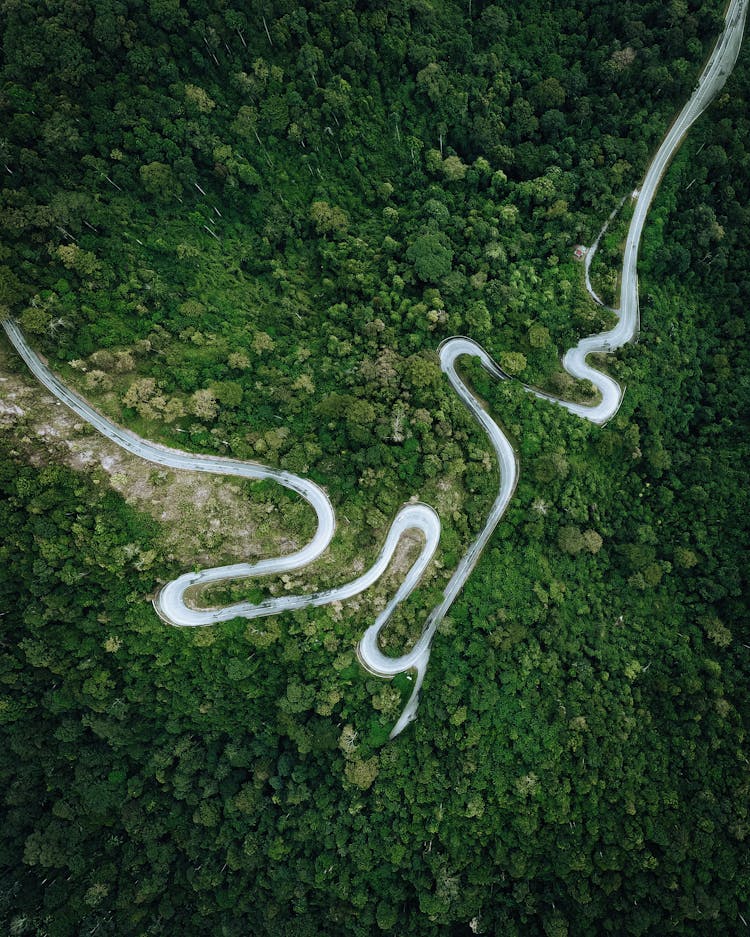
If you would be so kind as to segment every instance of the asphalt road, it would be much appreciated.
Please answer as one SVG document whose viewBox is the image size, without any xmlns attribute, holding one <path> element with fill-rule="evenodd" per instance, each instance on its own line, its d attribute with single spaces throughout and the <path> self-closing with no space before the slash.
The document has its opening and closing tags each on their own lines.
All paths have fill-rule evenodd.
<svg viewBox="0 0 750 937">
<path fill-rule="evenodd" d="M 418 706 L 418 695 L 426 671 L 435 632 L 474 568 L 484 548 L 504 513 L 516 487 L 518 475 L 518 465 L 516 455 L 506 436 L 461 379 L 456 370 L 456 361 L 463 356 L 477 357 L 485 370 L 499 380 L 508 377 L 479 344 L 465 337 L 453 337 L 442 343 L 439 349 L 441 368 L 460 398 L 486 433 L 497 458 L 499 470 L 499 490 L 483 527 L 462 558 L 446 586 L 440 603 L 429 614 L 420 637 L 411 651 L 395 659 L 380 652 L 377 636 L 390 618 L 389 608 L 367 630 L 358 645 L 358 655 L 364 667 L 373 674 L 386 677 L 411 670 L 416 670 L 416 678 L 410 699 L 391 733 L 393 738 L 414 719 Z"/>
<path fill-rule="evenodd" d="M 594 406 L 564 401 L 528 388 L 538 396 L 555 401 L 571 412 L 600 425 L 610 421 L 621 404 L 623 390 L 617 382 L 588 364 L 587 357 L 593 353 L 609 353 L 633 340 L 638 334 L 640 320 L 639 311 L 637 265 L 639 245 L 645 220 L 660 182 L 668 165 L 689 129 L 723 87 L 736 62 L 741 45 L 747 12 L 748 0 L 732 0 L 727 10 L 724 28 L 717 41 L 692 95 L 675 120 L 650 164 L 642 184 L 627 236 L 624 254 L 617 324 L 612 330 L 585 338 L 564 354 L 563 363 L 565 370 L 574 377 L 591 381 L 600 393 L 601 400 Z"/>
<path fill-rule="evenodd" d="M 508 505 L 518 480 L 517 458 L 507 438 L 457 374 L 456 363 L 462 356 L 477 357 L 486 371 L 498 379 L 509 379 L 482 347 L 467 337 L 452 337 L 439 346 L 440 364 L 454 390 L 486 433 L 497 458 L 500 478 L 498 493 L 482 529 L 467 550 L 445 588 L 441 602 L 430 612 L 420 637 L 410 652 L 395 658 L 382 653 L 377 638 L 395 610 L 417 586 L 438 545 L 442 526 L 433 508 L 421 503 L 404 504 L 394 520 L 376 560 L 365 573 L 344 585 L 314 593 L 276 597 L 260 603 L 243 602 L 222 608 L 192 609 L 185 599 L 187 589 L 213 582 L 282 573 L 308 566 L 326 550 L 335 532 L 335 515 L 327 494 L 313 482 L 287 472 L 256 463 L 188 453 L 147 442 L 107 419 L 57 378 L 28 345 L 18 325 L 10 319 L 2 322 L 8 337 L 37 379 L 55 396 L 104 435 L 128 451 L 151 462 L 172 468 L 257 479 L 271 479 L 296 492 L 310 504 L 317 516 L 317 531 L 310 542 L 294 553 L 253 563 L 238 563 L 185 574 L 165 585 L 154 600 L 155 610 L 166 623 L 183 627 L 211 625 L 240 616 L 251 619 L 348 599 L 371 586 L 386 570 L 401 537 L 408 531 L 419 531 L 423 546 L 394 596 L 360 640 L 357 650 L 362 665 L 371 673 L 385 677 L 416 670 L 412 696 L 390 735 L 395 737 L 414 718 L 435 632 L 464 585 Z M 600 392 L 600 402 L 592 406 L 569 402 L 528 387 L 530 393 L 556 403 L 580 417 L 604 425 L 620 407 L 623 391 L 616 381 L 586 363 L 591 353 L 609 353 L 630 341 L 638 334 L 639 320 L 637 268 L 638 249 L 645 219 L 663 174 L 690 126 L 723 86 L 736 61 L 742 41 L 748 0 L 732 0 L 726 15 L 726 25 L 690 99 L 676 119 L 652 161 L 642 185 L 626 242 L 617 325 L 610 331 L 585 338 L 565 354 L 562 365 L 574 377 L 590 380 Z"/>
<path fill-rule="evenodd" d="M 230 475 L 256 480 L 271 479 L 301 495 L 313 508 L 317 517 L 317 530 L 312 540 L 299 551 L 279 558 L 264 560 L 257 564 L 237 564 L 210 569 L 179 578 L 185 586 L 244 576 L 285 572 L 307 566 L 326 549 L 335 531 L 335 515 L 327 493 L 313 482 L 283 471 L 256 463 L 190 453 L 155 444 L 139 437 L 109 420 L 63 383 L 29 346 L 18 324 L 7 318 L 2 323 L 10 341 L 36 378 L 56 397 L 101 433 L 129 452 L 150 462 L 167 467 L 221 475 Z M 215 623 L 206 619 L 205 624 Z"/>
</svg>

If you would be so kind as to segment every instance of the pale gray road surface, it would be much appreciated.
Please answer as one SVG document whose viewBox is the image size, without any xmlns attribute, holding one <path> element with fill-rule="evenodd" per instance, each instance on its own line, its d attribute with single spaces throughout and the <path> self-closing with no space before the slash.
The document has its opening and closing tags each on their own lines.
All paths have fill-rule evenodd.
<svg viewBox="0 0 750 937">
<path fill-rule="evenodd" d="M 97 411 L 59 379 L 29 346 L 18 324 L 7 318 L 2 323 L 8 337 L 35 377 L 56 397 L 101 433 L 126 450 L 148 461 L 172 468 L 222 475 L 232 475 L 255 480 L 271 479 L 301 495 L 315 510 L 318 523 L 314 538 L 299 551 L 279 558 L 264 560 L 257 564 L 236 564 L 207 570 L 181 578 L 192 580 L 184 586 L 236 577 L 284 572 L 306 566 L 320 555 L 329 544 L 335 529 L 335 513 L 326 492 L 313 482 L 283 471 L 255 463 L 189 453 L 156 444 L 143 439 L 114 423 Z"/>
<path fill-rule="evenodd" d="M 328 496 L 317 484 L 284 471 L 250 462 L 192 454 L 151 443 L 114 424 L 61 382 L 30 348 L 17 324 L 9 319 L 2 323 L 10 340 L 37 379 L 60 400 L 104 435 L 126 450 L 149 461 L 173 468 L 258 479 L 271 479 L 301 495 L 313 508 L 317 517 L 317 532 L 308 544 L 290 555 L 262 560 L 254 564 L 239 563 L 184 574 L 163 587 L 153 603 L 160 617 L 172 625 L 187 627 L 211 625 L 240 616 L 251 619 L 348 599 L 372 585 L 384 573 L 403 534 L 416 530 L 423 536 L 423 546 L 393 598 L 360 640 L 357 650 L 362 665 L 373 674 L 389 677 L 412 670 L 417 671 L 411 698 L 391 733 L 392 738 L 414 719 L 435 631 L 460 592 L 507 507 L 515 489 L 518 475 L 517 459 L 510 442 L 456 372 L 456 361 L 463 356 L 477 357 L 486 371 L 498 379 L 508 378 L 482 347 L 467 337 L 448 338 L 439 348 L 441 366 L 452 386 L 487 435 L 499 463 L 499 491 L 483 527 L 446 585 L 441 602 L 430 612 L 420 637 L 409 653 L 393 658 L 381 652 L 377 639 L 393 613 L 418 584 L 439 543 L 441 527 L 437 513 L 426 504 L 407 504 L 398 512 L 374 565 L 349 583 L 321 592 L 272 598 L 260 603 L 241 602 L 224 608 L 194 609 L 185 602 L 185 593 L 190 587 L 239 578 L 283 573 L 309 565 L 325 551 L 335 531 L 335 516 Z M 611 331 L 588 337 L 564 354 L 563 365 L 573 377 L 590 380 L 602 395 L 599 403 L 590 406 L 562 400 L 527 386 L 528 391 L 596 424 L 605 424 L 619 409 L 623 391 L 615 380 L 590 366 L 585 359 L 592 353 L 609 353 L 635 338 L 639 325 L 637 258 L 642 229 L 655 192 L 669 162 L 689 128 L 723 86 L 736 61 L 742 40 L 748 0 L 732 0 L 727 11 L 725 27 L 690 99 L 676 119 L 650 165 L 642 185 L 626 241 L 617 324 Z M 587 284 L 594 299 L 601 302 L 591 289 L 586 266 Z"/>
<path fill-rule="evenodd" d="M 601 399 L 596 405 L 588 405 L 570 402 L 533 390 L 537 396 L 552 400 L 577 415 L 601 425 L 612 418 L 620 406 L 623 390 L 617 382 L 588 364 L 586 358 L 593 353 L 610 353 L 636 338 L 639 328 L 639 311 L 637 265 L 638 251 L 644 223 L 659 184 L 670 161 L 690 127 L 708 106 L 724 85 L 736 62 L 741 45 L 747 12 L 747 0 L 732 0 L 727 10 L 724 28 L 714 47 L 693 94 L 672 125 L 649 167 L 640 189 L 625 245 L 617 325 L 612 330 L 582 339 L 579 344 L 565 353 L 563 363 L 564 369 L 574 377 L 591 381 L 600 393 Z"/>
<path fill-rule="evenodd" d="M 386 677 L 414 669 L 417 673 L 411 697 L 391 733 L 391 737 L 396 737 L 415 717 L 418 706 L 418 696 L 428 663 L 433 638 L 436 630 L 468 578 L 507 507 L 515 489 L 518 475 L 518 466 L 515 453 L 507 438 L 457 374 L 455 366 L 458 358 L 465 355 L 479 358 L 484 369 L 498 379 L 508 379 L 506 375 L 481 346 L 466 337 L 454 337 L 443 342 L 439 349 L 441 367 L 459 396 L 486 433 L 497 457 L 500 477 L 499 490 L 483 528 L 470 546 L 445 588 L 442 601 L 429 614 L 420 638 L 408 654 L 395 658 L 383 654 L 378 647 L 378 635 L 390 616 L 381 616 L 365 633 L 358 646 L 358 655 L 364 667 L 372 673 Z"/>
</svg>

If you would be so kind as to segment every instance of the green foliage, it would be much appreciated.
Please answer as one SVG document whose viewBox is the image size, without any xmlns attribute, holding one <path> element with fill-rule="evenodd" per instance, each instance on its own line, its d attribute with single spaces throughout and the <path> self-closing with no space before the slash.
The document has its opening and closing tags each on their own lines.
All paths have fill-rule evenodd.
<svg viewBox="0 0 750 937">
<path fill-rule="evenodd" d="M 747 548 L 748 240 L 747 67 L 745 61 L 667 174 L 643 242 L 641 342 L 606 363 L 628 387 L 622 409 L 607 428 L 593 427 L 462 361 L 464 375 L 513 438 L 522 468 L 517 493 L 479 565 L 437 636 L 416 725 L 391 744 L 384 741 L 412 681 L 365 679 L 353 650 L 370 619 L 356 603 L 190 632 L 169 629 L 154 616 L 147 598 L 174 574 L 154 530 L 92 477 L 30 464 L 6 441 L 0 464 L 0 686 L 0 778 L 3 794 L 0 919 L 4 933 L 74 935 L 463 935 L 737 934 L 750 890 L 747 762 L 748 685 Z M 407 604 L 390 637 L 407 646 L 487 513 L 498 481 L 486 441 L 441 377 L 434 349 L 459 330 L 483 341 L 510 374 L 567 395 L 580 391 L 559 368 L 558 351 L 612 321 L 588 300 L 571 247 L 588 242 L 620 198 L 634 188 L 677 107 L 690 91 L 720 16 L 719 4 L 379 4 L 85 3 L 5 4 L 2 82 L 0 305 L 17 315 L 68 380 L 122 421 L 167 444 L 281 464 L 327 485 L 359 561 L 374 556 L 397 506 L 415 495 L 438 507 L 445 528 L 432 578 Z M 305 542 L 310 517 L 282 500 L 294 539 Z M 615 257 L 622 234 L 615 225 L 601 258 Z"/>
<path fill-rule="evenodd" d="M 521 352 L 503 352 L 500 357 L 500 364 L 505 373 L 512 377 L 520 376 L 525 371 L 527 363 L 526 357 Z"/>
<path fill-rule="evenodd" d="M 407 259 L 413 262 L 415 271 L 420 280 L 427 283 L 436 283 L 450 272 L 453 258 L 453 253 L 445 237 L 438 232 L 429 232 L 417 237 L 406 253 Z"/>
<path fill-rule="evenodd" d="M 146 191 L 151 194 L 161 199 L 166 200 L 179 196 L 182 191 L 180 182 L 174 179 L 171 167 L 166 164 L 155 161 L 139 167 L 140 177 Z"/>
</svg>

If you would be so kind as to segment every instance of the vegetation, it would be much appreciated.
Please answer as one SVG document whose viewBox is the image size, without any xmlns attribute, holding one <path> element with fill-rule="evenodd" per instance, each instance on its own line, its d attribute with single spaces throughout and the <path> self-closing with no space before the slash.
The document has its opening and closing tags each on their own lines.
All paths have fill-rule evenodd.
<svg viewBox="0 0 750 937">
<path fill-rule="evenodd" d="M 372 610 L 348 605 L 192 631 L 165 628 L 147 601 L 159 584 L 185 570 L 165 557 L 163 531 L 95 477 L 56 465 L 34 468 L 15 437 L 5 436 L 0 465 L 2 688 L 0 919 L 6 932 L 21 935 L 468 935 L 733 934 L 748 920 L 748 620 L 746 604 L 748 356 L 743 315 L 750 299 L 748 61 L 745 53 L 724 94 L 697 127 L 667 175 L 646 231 L 641 268 L 642 339 L 609 364 L 629 390 L 614 422 L 600 430 L 466 363 L 465 375 L 518 445 L 522 473 L 516 495 L 487 551 L 437 637 L 417 723 L 393 743 L 384 744 L 410 683 L 367 678 L 353 652 Z M 528 3 L 221 3 L 170 0 L 17 2 L 3 4 L 0 301 L 68 379 L 104 410 L 151 439 L 280 465 L 323 482 L 352 533 L 340 570 L 374 554 L 398 505 L 415 494 L 439 508 L 445 531 L 430 581 L 407 603 L 389 636 L 389 649 L 408 644 L 491 503 L 497 478 L 485 441 L 441 376 L 435 351 L 442 338 L 461 331 L 483 343 L 511 374 L 570 396 L 586 392 L 559 370 L 558 351 L 609 320 L 587 297 L 572 245 L 590 242 L 618 201 L 635 187 L 671 117 L 690 92 L 722 16 L 718 2 Z M 279 505 L 295 539 L 311 527 L 284 495 L 254 488 L 250 495 Z"/>
<path fill-rule="evenodd" d="M 610 221 L 598 245 L 596 254 L 591 258 L 590 279 L 593 290 L 605 305 L 615 307 L 619 305 L 620 278 L 627 234 L 635 208 L 635 200 L 626 196 L 616 214 Z"/>
</svg>

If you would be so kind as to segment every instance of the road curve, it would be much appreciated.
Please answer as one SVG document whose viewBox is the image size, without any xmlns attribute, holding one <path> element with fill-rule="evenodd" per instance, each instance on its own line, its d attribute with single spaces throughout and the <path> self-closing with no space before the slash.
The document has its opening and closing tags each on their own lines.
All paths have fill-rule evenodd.
<svg viewBox="0 0 750 937">
<path fill-rule="evenodd" d="M 517 459 L 509 440 L 457 374 L 456 363 L 461 356 L 477 357 L 484 369 L 498 380 L 509 378 L 478 343 L 461 336 L 448 339 L 439 346 L 440 365 L 453 388 L 487 435 L 499 463 L 499 490 L 483 527 L 469 547 L 446 586 L 440 603 L 429 613 L 420 637 L 410 652 L 395 658 L 381 652 L 377 638 L 397 607 L 417 586 L 439 543 L 441 527 L 437 513 L 425 503 L 405 504 L 395 517 L 376 560 L 364 574 L 341 586 L 313 593 L 276 597 L 260 603 L 242 602 L 221 608 L 193 609 L 185 601 L 186 590 L 209 583 L 286 572 L 309 565 L 325 551 L 335 531 L 335 515 L 327 494 L 315 483 L 279 469 L 233 459 L 197 455 L 148 442 L 108 420 L 64 384 L 29 347 L 18 324 L 8 318 L 2 322 L 9 339 L 34 375 L 50 392 L 109 439 L 135 455 L 167 467 L 256 479 L 271 479 L 301 495 L 316 511 L 317 530 L 310 543 L 290 555 L 262 560 L 254 564 L 238 563 L 185 574 L 165 585 L 153 602 L 158 615 L 169 624 L 184 627 L 212 625 L 239 616 L 252 619 L 350 598 L 372 585 L 385 571 L 401 537 L 410 529 L 422 533 L 423 546 L 393 597 L 359 641 L 357 651 L 361 663 L 370 673 L 389 678 L 412 669 L 417 672 L 411 696 L 390 736 L 396 736 L 414 719 L 435 631 L 460 592 L 507 507 L 515 489 L 518 475 Z M 595 406 L 569 402 L 526 386 L 533 395 L 556 403 L 577 415 L 599 425 L 606 423 L 618 410 L 624 392 L 616 381 L 586 363 L 591 353 L 609 353 L 635 338 L 639 325 L 637 266 L 638 249 L 645 218 L 665 169 L 689 128 L 723 86 L 736 61 L 742 41 L 748 0 L 732 0 L 727 11 L 725 25 L 691 98 L 675 120 L 646 173 L 626 241 L 617 325 L 610 331 L 584 338 L 564 355 L 563 366 L 573 377 L 590 380 L 599 391 L 601 400 Z"/>
<path fill-rule="evenodd" d="M 632 341 L 639 334 L 639 311 L 637 265 L 639 245 L 644 224 L 655 194 L 668 165 L 689 129 L 723 87 L 737 60 L 741 46 L 747 11 L 748 0 L 731 0 L 725 16 L 725 25 L 715 45 L 693 93 L 673 123 L 653 159 L 642 183 L 627 235 L 623 263 L 617 323 L 613 329 L 583 339 L 563 356 L 563 367 L 574 378 L 591 381 L 600 394 L 600 401 L 593 406 L 563 400 L 528 387 L 535 395 L 555 402 L 577 415 L 601 425 L 612 418 L 621 404 L 623 390 L 617 382 L 587 363 L 587 357 L 594 353 L 609 353 Z"/>
<path fill-rule="evenodd" d="M 485 370 L 498 379 L 509 378 L 479 344 L 466 337 L 452 337 L 439 346 L 440 365 L 453 388 L 487 435 L 497 458 L 500 478 L 498 493 L 483 527 L 462 558 L 446 586 L 441 601 L 429 614 L 420 638 L 409 652 L 397 658 L 389 657 L 381 652 L 378 645 L 378 636 L 387 619 L 382 622 L 378 619 L 364 634 L 357 647 L 359 658 L 365 668 L 375 675 L 389 677 L 414 669 L 417 674 L 410 699 L 391 733 L 391 739 L 399 734 L 415 717 L 418 704 L 418 696 L 428 663 L 432 642 L 435 632 L 474 568 L 484 548 L 505 511 L 515 489 L 518 476 L 518 465 L 516 455 L 506 436 L 461 379 L 456 370 L 456 361 L 463 356 L 477 357 Z"/>
<path fill-rule="evenodd" d="M 29 346 L 19 326 L 14 320 L 5 319 L 2 323 L 10 341 L 36 378 L 56 397 L 102 434 L 127 451 L 150 462 L 172 468 L 222 475 L 231 475 L 256 480 L 272 480 L 298 493 L 314 508 L 317 518 L 317 530 L 311 541 L 302 549 L 282 557 L 265 560 L 253 565 L 243 563 L 224 566 L 194 574 L 189 585 L 230 578 L 283 572 L 307 566 L 327 548 L 335 530 L 335 513 L 326 492 L 315 483 L 286 472 L 256 463 L 188 453 L 147 441 L 114 423 L 97 411 L 59 379 Z"/>
<path fill-rule="evenodd" d="M 312 593 L 275 597 L 259 603 L 242 602 L 220 608 L 202 609 L 192 608 L 185 603 L 185 591 L 193 586 L 236 578 L 261 575 L 270 571 L 281 572 L 286 570 L 283 557 L 252 565 L 240 564 L 203 570 L 197 573 L 184 574 L 163 587 L 154 600 L 155 609 L 162 619 L 171 624 L 184 627 L 212 625 L 238 617 L 253 619 L 309 607 L 316 607 L 351 598 L 368 588 L 385 572 L 401 537 L 408 531 L 419 531 L 425 539 L 419 554 L 408 572 L 394 598 L 387 607 L 388 615 L 378 618 L 383 628 L 396 606 L 411 593 L 418 583 L 439 542 L 441 528 L 439 518 L 432 507 L 421 502 L 404 505 L 394 519 L 376 561 L 364 574 L 341 586 Z M 275 563 L 275 569 L 262 568 L 264 563 Z"/>
<path fill-rule="evenodd" d="M 629 228 L 624 254 L 619 309 L 613 310 L 618 316 L 618 322 L 612 330 L 583 339 L 563 356 L 563 367 L 572 377 L 592 381 L 602 398 L 594 406 L 562 400 L 525 384 L 527 392 L 561 405 L 571 412 L 598 425 L 603 425 L 615 415 L 622 401 L 623 389 L 614 379 L 590 366 L 586 360 L 591 353 L 610 353 L 637 337 L 639 322 L 637 266 L 638 249 L 645 219 L 659 184 L 670 161 L 689 129 L 723 86 L 739 55 L 747 12 L 747 0 L 732 0 L 726 12 L 724 28 L 714 47 L 693 94 L 676 119 L 649 166 L 641 187 L 635 212 Z M 440 346 L 440 365 L 459 396 L 487 434 L 496 454 L 500 470 L 500 488 L 484 527 L 467 551 L 445 589 L 443 600 L 429 615 L 420 639 L 409 653 L 398 658 L 389 658 L 382 654 L 377 644 L 378 624 L 371 626 L 360 641 L 358 652 L 363 665 L 373 673 L 390 677 L 408 668 L 418 671 L 411 698 L 391 733 L 394 737 L 415 717 L 419 692 L 424 676 L 435 631 L 467 579 L 506 508 L 515 488 L 518 471 L 515 455 L 506 437 L 454 371 L 456 359 L 464 354 L 478 357 L 484 368 L 499 380 L 509 378 L 479 345 L 467 338 L 450 338 Z M 594 299 L 601 304 L 601 300 L 590 290 Z M 616 209 L 600 234 L 604 232 Z"/>
</svg>

